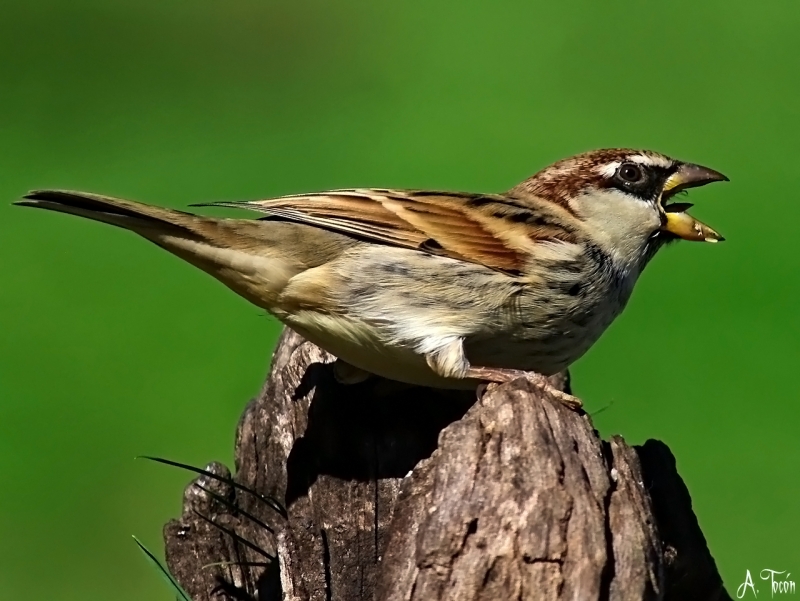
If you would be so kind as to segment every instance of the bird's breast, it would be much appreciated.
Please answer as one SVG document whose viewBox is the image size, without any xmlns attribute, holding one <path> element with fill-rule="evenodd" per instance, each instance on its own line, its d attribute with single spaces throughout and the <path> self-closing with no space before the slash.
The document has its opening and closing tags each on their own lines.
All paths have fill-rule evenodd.
<svg viewBox="0 0 800 601">
<path fill-rule="evenodd" d="M 336 355 L 358 367 L 397 380 L 434 386 L 437 381 L 427 362 L 426 355 L 460 338 L 471 365 L 531 370 L 547 374 L 560 371 L 586 352 L 623 308 L 630 289 L 627 279 L 605 261 L 582 254 L 562 260 L 555 254 L 549 264 L 542 258 L 535 269 L 518 278 L 482 266 L 408 250 L 366 245 L 332 263 L 294 278 L 286 289 L 304 302 L 295 304 L 303 309 L 281 317 L 286 323 Z M 324 281 L 326 293 L 320 297 L 318 283 Z"/>
<path fill-rule="evenodd" d="M 520 288 L 515 295 L 511 296 L 503 309 L 502 326 L 489 336 L 477 335 L 466 339 L 465 346 L 470 362 L 476 365 L 504 366 L 550 374 L 563 370 L 583 355 L 597 340 L 624 308 L 630 296 L 638 274 L 630 273 L 614 265 L 608 257 L 589 253 L 584 257 L 563 265 L 549 265 L 538 271 L 528 284 Z"/>
</svg>

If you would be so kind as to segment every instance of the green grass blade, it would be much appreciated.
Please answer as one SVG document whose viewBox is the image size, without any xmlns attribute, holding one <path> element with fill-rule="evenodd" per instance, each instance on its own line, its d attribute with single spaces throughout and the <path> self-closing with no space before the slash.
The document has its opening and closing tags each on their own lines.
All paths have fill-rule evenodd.
<svg viewBox="0 0 800 601">
<path fill-rule="evenodd" d="M 182 601 L 192 601 L 189 596 L 166 568 L 161 563 L 134 535 L 133 537 L 134 541 L 145 555 L 151 564 L 158 570 L 161 575 L 170 585 L 177 594 L 179 599 Z"/>
<path fill-rule="evenodd" d="M 216 480 L 230 485 L 237 489 L 248 493 L 269 506 L 285 519 L 288 518 L 287 510 L 275 499 L 263 495 L 237 482 L 232 478 L 225 478 L 206 470 L 178 462 L 158 457 L 142 455 L 137 457 L 166 465 L 176 467 L 195 473 L 209 477 Z"/>
</svg>

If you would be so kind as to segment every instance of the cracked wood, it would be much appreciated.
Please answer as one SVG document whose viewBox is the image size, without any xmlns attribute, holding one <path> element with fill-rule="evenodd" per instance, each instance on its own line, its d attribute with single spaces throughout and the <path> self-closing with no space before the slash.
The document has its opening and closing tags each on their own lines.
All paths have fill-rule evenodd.
<svg viewBox="0 0 800 601">
<path fill-rule="evenodd" d="M 187 487 L 182 516 L 165 526 L 168 565 L 193 599 L 229 601 L 413 601 L 514 599 L 519 600 L 728 600 L 668 448 L 657 440 L 631 448 L 618 436 L 605 443 L 596 434 L 587 415 L 579 415 L 554 402 L 525 379 L 494 388 L 475 403 L 475 395 L 412 388 L 377 379 L 347 388 L 334 382 L 330 355 L 286 330 L 275 354 L 271 375 L 260 395 L 246 408 L 237 432 L 235 482 L 252 492 L 234 488 L 224 481 L 227 471 L 217 463 L 208 468 L 222 480 L 202 476 Z M 285 519 L 260 497 L 276 498 L 287 508 Z"/>
</svg>

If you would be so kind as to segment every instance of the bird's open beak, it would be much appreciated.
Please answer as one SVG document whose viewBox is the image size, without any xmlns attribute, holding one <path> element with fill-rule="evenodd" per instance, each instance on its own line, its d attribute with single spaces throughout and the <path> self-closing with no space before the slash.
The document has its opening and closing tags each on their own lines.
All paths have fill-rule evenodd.
<svg viewBox="0 0 800 601">
<path fill-rule="evenodd" d="M 718 181 L 729 181 L 727 177 L 717 171 L 697 165 L 685 163 L 666 182 L 662 193 L 661 204 L 664 213 L 661 230 L 686 240 L 696 241 L 717 242 L 725 239 L 710 227 L 695 219 L 685 212 L 693 204 L 687 203 L 679 203 L 667 204 L 669 200 L 680 191 Z"/>
</svg>

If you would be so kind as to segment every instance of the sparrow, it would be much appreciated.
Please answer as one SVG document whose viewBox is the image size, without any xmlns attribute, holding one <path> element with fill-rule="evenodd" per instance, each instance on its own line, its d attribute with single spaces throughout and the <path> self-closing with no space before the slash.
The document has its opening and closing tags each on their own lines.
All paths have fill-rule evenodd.
<svg viewBox="0 0 800 601">
<path fill-rule="evenodd" d="M 34 190 L 15 204 L 72 214 L 131 230 L 206 272 L 338 358 L 334 366 L 338 380 L 352 385 L 374 374 L 409 384 L 445 388 L 472 388 L 528 375 L 534 382 L 548 389 L 547 376 L 564 370 L 585 353 L 626 306 L 639 275 L 660 248 L 675 240 L 718 242 L 723 237 L 685 212 L 692 204 L 673 201 L 682 190 L 729 179 L 717 171 L 646 150 L 601 149 L 559 160 L 502 194 L 382 189 L 344 189 L 250 201 L 193 204 L 246 209 L 264 215 L 255 219 L 216 218 L 89 193 L 59 190 Z M 549 392 L 569 407 L 580 408 L 579 399 L 551 388 Z"/>
</svg>

